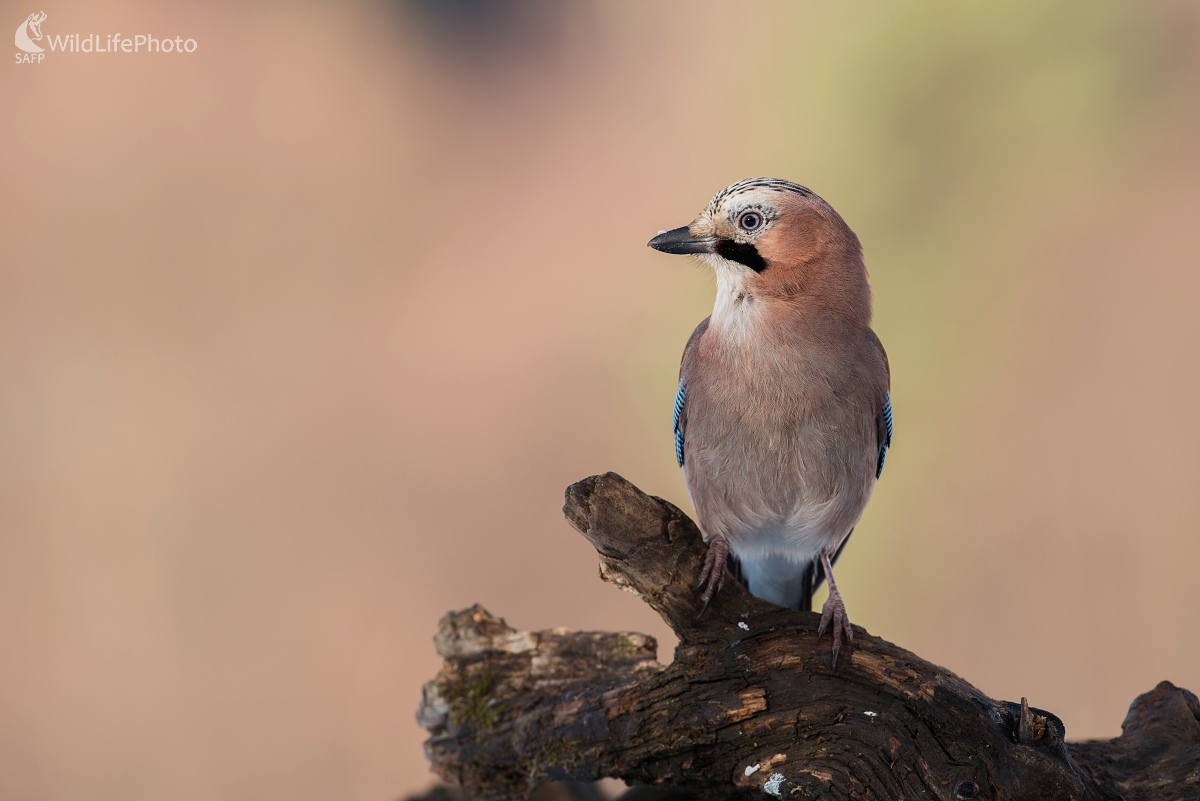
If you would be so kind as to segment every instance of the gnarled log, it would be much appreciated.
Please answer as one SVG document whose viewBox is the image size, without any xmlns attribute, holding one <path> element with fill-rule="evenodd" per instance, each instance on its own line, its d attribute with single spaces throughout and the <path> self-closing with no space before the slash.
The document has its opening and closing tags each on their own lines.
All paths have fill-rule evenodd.
<svg viewBox="0 0 1200 801">
<path fill-rule="evenodd" d="M 479 606 L 444 616 L 435 643 L 445 662 L 436 679 L 426 684 L 418 718 L 431 735 L 425 746 L 435 772 L 474 799 L 526 798 L 537 786 L 552 780 L 590 781 L 606 777 L 682 790 L 690 796 L 717 798 L 762 793 L 788 799 L 971 799 L 1112 801 L 1200 800 L 1200 704 L 1194 694 L 1164 682 L 1134 701 L 1119 738 L 1105 742 L 1066 743 L 1063 722 L 1047 711 L 991 699 L 954 674 L 856 627 L 854 650 L 832 669 L 828 640 L 817 642 L 817 614 L 788 611 L 754 597 L 730 580 L 702 617 L 693 588 L 705 551 L 698 529 L 679 509 L 611 473 L 581 481 L 567 490 L 565 516 L 598 549 L 602 578 L 637 593 L 666 620 L 681 639 L 671 666 L 658 664 L 654 639 L 641 634 L 514 630 Z"/>
</svg>

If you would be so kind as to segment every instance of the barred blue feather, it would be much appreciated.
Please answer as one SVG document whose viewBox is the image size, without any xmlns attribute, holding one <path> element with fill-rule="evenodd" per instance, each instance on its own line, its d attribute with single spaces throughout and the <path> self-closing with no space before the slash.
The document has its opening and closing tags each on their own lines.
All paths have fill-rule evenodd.
<svg viewBox="0 0 1200 801">
<path fill-rule="evenodd" d="M 893 412 L 889 392 L 886 396 L 881 414 L 885 426 L 886 436 L 882 438 L 879 448 L 879 454 L 877 470 L 877 479 L 881 476 L 886 458 L 887 453 L 891 443 L 893 432 Z"/>
<path fill-rule="evenodd" d="M 681 424 L 686 395 L 686 388 L 682 380 L 679 385 L 674 405 L 673 418 L 673 429 L 674 433 L 675 449 L 678 464 L 681 468 L 684 464 L 684 436 Z"/>
</svg>

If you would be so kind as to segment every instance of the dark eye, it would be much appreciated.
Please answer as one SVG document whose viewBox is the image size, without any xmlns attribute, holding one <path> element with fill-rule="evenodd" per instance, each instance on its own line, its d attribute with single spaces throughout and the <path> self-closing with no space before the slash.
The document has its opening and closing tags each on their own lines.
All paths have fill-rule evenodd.
<svg viewBox="0 0 1200 801">
<path fill-rule="evenodd" d="M 750 232 L 758 230 L 764 223 L 764 218 L 759 212 L 749 211 L 741 215 L 739 219 L 739 225 L 742 230 Z"/>
</svg>

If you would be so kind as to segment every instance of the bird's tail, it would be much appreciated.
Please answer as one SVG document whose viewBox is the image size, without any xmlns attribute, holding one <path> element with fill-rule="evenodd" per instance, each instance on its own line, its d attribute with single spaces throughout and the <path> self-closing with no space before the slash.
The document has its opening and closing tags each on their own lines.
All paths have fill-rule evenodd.
<svg viewBox="0 0 1200 801">
<path fill-rule="evenodd" d="M 735 557 L 731 554 L 729 558 L 729 570 L 755 596 L 779 605 L 802 611 L 812 611 L 812 594 L 824 577 L 822 568 L 814 562 L 799 565 L 777 556 L 757 557 Z"/>
<path fill-rule="evenodd" d="M 776 604 L 801 611 L 812 611 L 812 597 L 825 580 L 825 571 L 819 559 L 799 565 L 777 557 L 736 557 L 731 553 L 728 558 L 728 565 L 731 572 L 752 594 Z M 849 540 L 852 530 L 842 541 L 830 562 L 835 563 Z"/>
</svg>

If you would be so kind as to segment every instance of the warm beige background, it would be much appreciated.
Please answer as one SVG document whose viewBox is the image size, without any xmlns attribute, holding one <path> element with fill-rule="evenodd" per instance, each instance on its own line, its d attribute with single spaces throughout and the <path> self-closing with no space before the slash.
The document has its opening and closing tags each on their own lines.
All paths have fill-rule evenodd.
<svg viewBox="0 0 1200 801">
<path fill-rule="evenodd" d="M 643 247 L 656 230 L 686 223 L 717 189 L 743 176 L 780 175 L 809 184 L 839 208 L 864 240 L 877 293 L 877 327 L 893 361 L 897 435 L 885 478 L 838 572 L 854 621 L 957 671 L 991 694 L 1055 710 L 1076 738 L 1115 735 L 1130 699 L 1164 677 L 1200 690 L 1200 358 L 1200 16 L 1191 2 L 856 3 L 429 2 L 434 4 L 376 3 L 52 3 L 44 32 L 183 34 L 201 43 L 194 56 L 51 55 L 38 67 L 2 66 L 0 241 L 0 798 L 29 799 L 392 799 L 428 784 L 414 714 L 420 683 L 438 667 L 429 638 L 442 611 L 479 601 L 520 627 L 664 628 L 636 599 L 597 581 L 593 552 L 560 518 L 562 488 L 589 473 L 615 469 L 654 493 L 685 501 L 668 431 L 678 352 L 712 301 L 707 272 Z M 4 2 L 0 30 L 12 30 L 34 7 Z"/>
</svg>

